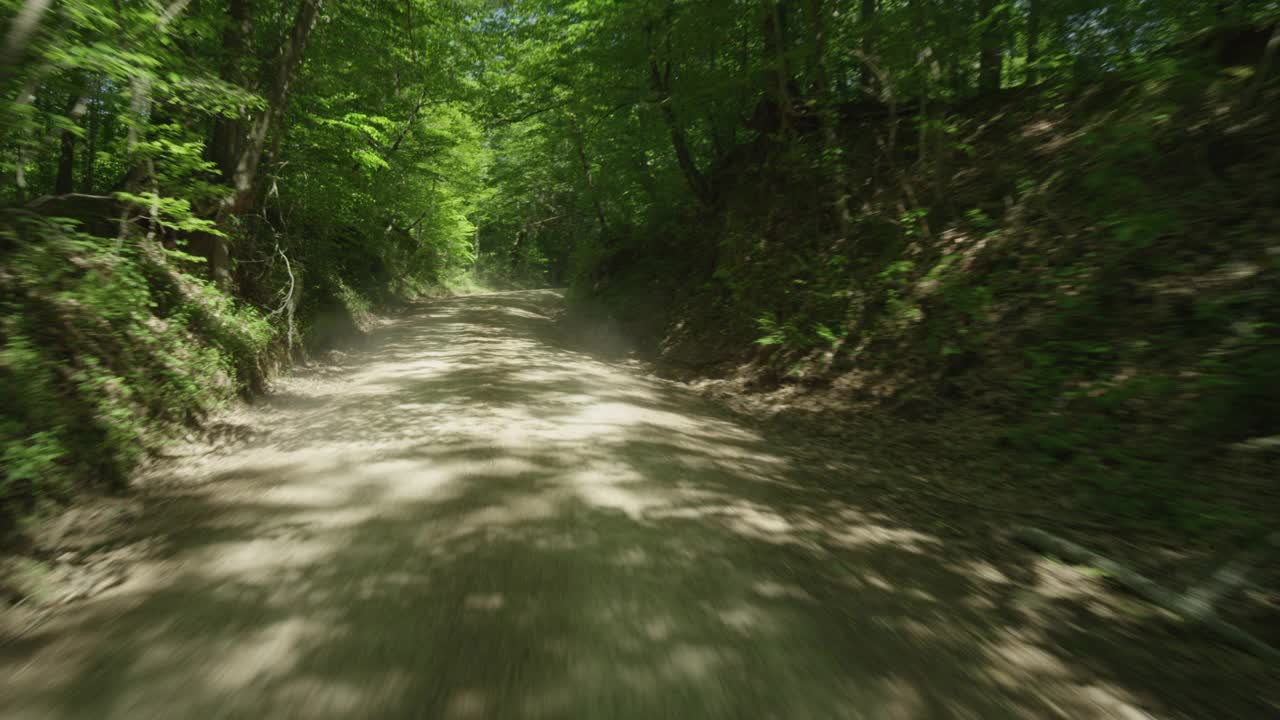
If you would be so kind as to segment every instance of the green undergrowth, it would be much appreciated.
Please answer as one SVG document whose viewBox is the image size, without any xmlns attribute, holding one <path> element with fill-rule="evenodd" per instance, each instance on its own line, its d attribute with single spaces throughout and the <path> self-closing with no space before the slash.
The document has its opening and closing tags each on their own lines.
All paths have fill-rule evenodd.
<svg viewBox="0 0 1280 720">
<path fill-rule="evenodd" d="M 487 289 L 456 264 L 412 258 L 397 264 L 385 258 L 341 249 L 374 245 L 356 231 L 303 251 L 298 237 L 275 236 L 260 227 L 233 227 L 237 248 L 254 261 L 238 264 L 231 290 L 207 282 L 205 260 L 183 251 L 185 241 L 171 233 L 162 244 L 134 234 L 122 240 L 88 234 L 79 221 L 11 209 L 0 216 L 0 458 L 0 531 L 6 534 L 90 486 L 106 493 L 124 489 L 133 470 L 175 437 L 200 428 L 214 411 L 235 397 L 264 392 L 272 375 L 285 363 L 362 340 L 377 311 L 433 295 L 481 292 Z M 272 242 L 295 248 L 288 263 L 285 254 Z"/>
<path fill-rule="evenodd" d="M 20 519 L 67 498 L 86 483 L 107 491 L 123 488 L 131 470 L 181 428 L 197 426 L 208 414 L 237 393 L 263 388 L 276 329 L 261 312 L 236 301 L 206 282 L 179 270 L 184 256 L 134 237 L 123 243 L 79 233 L 74 223 L 11 211 L 4 219 L 2 238 L 5 259 L 0 277 L 3 319 L 0 323 L 0 505 L 0 522 L 10 529 Z"/>
<path fill-rule="evenodd" d="M 912 415 L 945 418 L 946 407 L 980 408 L 1006 428 L 992 452 L 1012 452 L 1066 483 L 1068 504 L 1128 526 L 1159 525 L 1193 533 L 1226 526 L 1247 534 L 1262 528 L 1270 505 L 1257 503 L 1258 478 L 1224 478 L 1215 472 L 1240 441 L 1280 433 L 1280 153 L 1272 139 L 1280 134 L 1275 87 L 1250 100 L 1248 72 L 1203 70 L 1170 60 L 1093 87 L 1064 92 L 1048 87 L 1012 92 L 959 106 L 904 112 L 897 120 L 846 118 L 841 129 L 847 168 L 833 167 L 819 132 L 780 143 L 763 138 L 718 169 L 721 197 L 715 209 L 662 225 L 648 246 L 615 248 L 580 284 L 578 295 L 603 301 L 623 323 L 639 328 L 667 362 L 710 374 L 748 363 L 758 385 L 800 384 L 813 392 L 879 399 Z M 849 189 L 850 224 L 842 229 L 832 209 L 841 182 Z"/>
</svg>

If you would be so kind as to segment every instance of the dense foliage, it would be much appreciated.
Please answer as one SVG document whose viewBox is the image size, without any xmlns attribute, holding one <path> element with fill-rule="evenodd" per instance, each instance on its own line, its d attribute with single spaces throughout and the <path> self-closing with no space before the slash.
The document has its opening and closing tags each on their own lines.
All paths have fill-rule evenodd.
<svg viewBox="0 0 1280 720">
<path fill-rule="evenodd" d="M 1177 0 L 469 0 L 348 3 L 172 0 L 5 0 L 6 36 L 0 63 L 3 263 L 3 473 L 0 496 L 24 508 L 88 475 L 118 482 L 163 427 L 191 422 L 235 390 L 260 386 L 275 359 L 355 330 L 369 308 L 446 284 L 569 285 L 582 304 L 597 303 L 670 362 L 704 373 L 753 361 L 768 381 L 848 388 L 907 406 L 920 397 L 978 407 L 1008 420 L 1007 444 L 1070 469 L 1084 498 L 1122 517 L 1169 517 L 1186 526 L 1237 519 L 1231 503 L 1188 479 L 1229 444 L 1280 429 L 1276 227 L 1276 2 Z"/>
<path fill-rule="evenodd" d="M 479 50 L 462 30 L 471 20 L 467 3 L 366 3 L 328 10 L 317 0 L 287 4 L 234 0 L 227 3 L 73 0 L 5 3 L 0 152 L 3 186 L 0 354 L 4 517 L 13 518 L 43 499 L 63 496 L 77 480 L 119 485 L 136 463 L 180 426 L 193 424 L 236 391 L 259 389 L 279 357 L 332 343 L 355 331 L 370 307 L 457 280 L 474 265 L 475 219 L 489 196 L 485 183 L 492 153 L 473 111 Z"/>
<path fill-rule="evenodd" d="M 1231 445 L 1280 431 L 1280 303 L 1275 239 L 1280 186 L 1275 71 L 1277 3 L 1163 1 L 975 2 L 783 0 L 724 2 L 530 2 L 512 3 L 484 28 L 501 52 L 486 68 L 492 116 L 499 118 L 496 197 L 521 199 L 495 211 L 487 246 L 536 244 L 574 277 L 575 297 L 598 304 L 677 373 L 719 375 L 749 363 L 749 385 L 800 384 L 832 408 L 862 397 L 879 398 L 913 415 L 945 416 L 947 407 L 963 407 L 1002 419 L 1000 445 L 1044 464 L 1026 478 L 1065 504 L 1127 522 L 1170 524 L 1188 530 L 1227 524 L 1252 533 L 1270 510 L 1252 506 L 1274 463 L 1239 462 Z"/>
</svg>

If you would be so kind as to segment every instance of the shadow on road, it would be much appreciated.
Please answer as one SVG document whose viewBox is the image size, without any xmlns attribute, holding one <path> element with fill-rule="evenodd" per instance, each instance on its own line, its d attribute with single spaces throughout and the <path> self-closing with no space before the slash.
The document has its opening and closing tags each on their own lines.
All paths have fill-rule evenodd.
<svg viewBox="0 0 1280 720">
<path fill-rule="evenodd" d="M 975 547 L 951 543 L 842 488 L 821 462 L 742 426 L 697 397 L 556 343 L 549 315 L 560 300 L 553 292 L 472 296 L 429 305 L 395 322 L 343 368 L 302 373 L 246 417 L 260 431 L 253 443 L 208 461 L 170 468 L 175 480 L 149 493 L 147 519 L 135 532 L 157 538 L 164 550 L 132 583 L 68 612 L 57 622 L 3 650 L 0 711 L 5 717 L 859 718 L 1143 717 L 1142 710 L 1199 717 L 1267 716 L 1266 678 L 1231 677 L 1192 656 L 1156 665 L 1142 641 L 1173 630 L 1090 596 L 1067 572 L 1023 554 L 992 560 Z M 1238 690 L 1232 700 L 1207 697 L 1204 687 Z"/>
</svg>

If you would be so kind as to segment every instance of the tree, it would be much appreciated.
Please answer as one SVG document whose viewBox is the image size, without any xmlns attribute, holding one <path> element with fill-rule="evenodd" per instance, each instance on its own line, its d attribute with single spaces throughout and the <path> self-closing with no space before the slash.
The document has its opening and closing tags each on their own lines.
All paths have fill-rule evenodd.
<svg viewBox="0 0 1280 720">
<path fill-rule="evenodd" d="M 979 70 L 979 92 L 989 93 L 1000 89 L 1003 61 L 1003 27 L 1004 5 L 996 0 L 979 0 L 980 47 Z"/>
</svg>

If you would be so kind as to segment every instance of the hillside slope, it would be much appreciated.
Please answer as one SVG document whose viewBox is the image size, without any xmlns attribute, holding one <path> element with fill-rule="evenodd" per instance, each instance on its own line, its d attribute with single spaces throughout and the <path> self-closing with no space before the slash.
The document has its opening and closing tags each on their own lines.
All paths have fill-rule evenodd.
<svg viewBox="0 0 1280 720">
<path fill-rule="evenodd" d="M 939 426 L 985 424 L 987 449 L 1043 466 L 1042 475 L 1023 491 L 1109 523 L 1250 538 L 1278 515 L 1274 455 L 1232 449 L 1280 431 L 1280 125 L 1274 88 L 1260 97 L 1250 91 L 1249 73 L 1172 60 L 1067 95 L 1045 87 L 1013 90 L 952 106 L 846 108 L 840 129 L 845 161 L 836 168 L 823 157 L 831 142 L 818 134 L 758 139 L 717 168 L 720 201 L 649 246 L 625 247 L 600 263 L 580 294 L 623 326 L 669 374 L 686 379 L 714 377 L 722 394 L 763 393 L 769 412 L 816 416 L 818 426 L 875 404 Z M 849 223 L 843 228 L 830 208 L 847 187 Z"/>
</svg>

